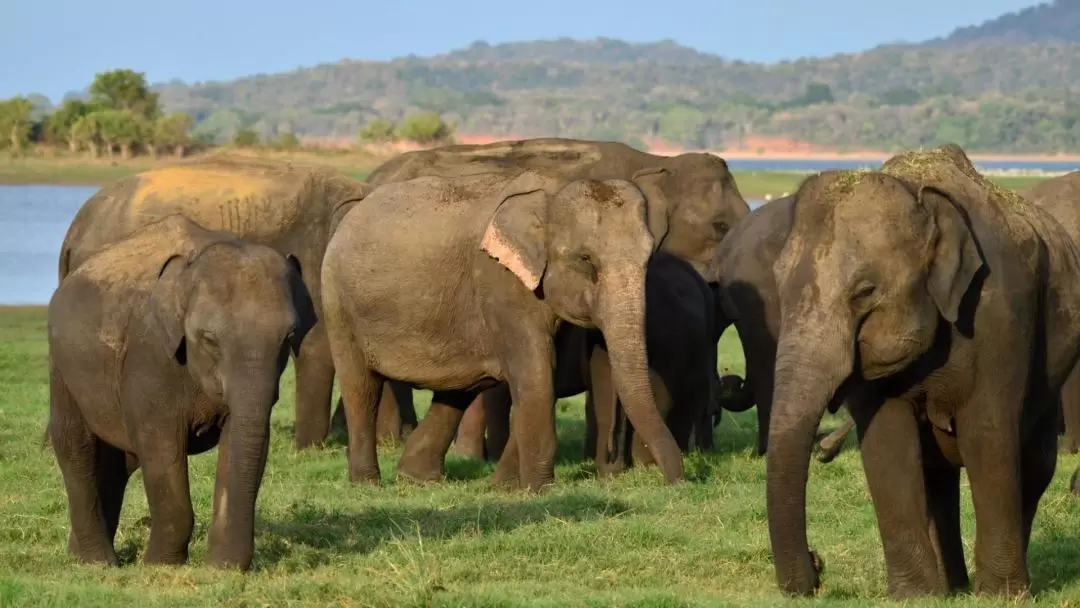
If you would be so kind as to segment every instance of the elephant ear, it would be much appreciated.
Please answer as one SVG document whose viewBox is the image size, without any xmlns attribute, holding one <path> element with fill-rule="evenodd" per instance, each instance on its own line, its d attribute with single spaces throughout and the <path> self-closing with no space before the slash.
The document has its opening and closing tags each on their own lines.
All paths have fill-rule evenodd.
<svg viewBox="0 0 1080 608">
<path fill-rule="evenodd" d="M 918 191 L 917 198 L 933 212 L 937 229 L 937 239 L 929 269 L 928 290 L 943 317 L 952 324 L 958 320 L 960 305 L 976 274 L 984 263 L 970 229 L 958 209 L 947 194 L 933 187 L 923 186 Z"/>
<path fill-rule="evenodd" d="M 668 231 L 668 223 L 669 203 L 666 199 L 662 185 L 663 180 L 670 175 L 670 171 L 662 167 L 648 167 L 634 173 L 631 179 L 642 191 L 645 196 L 647 204 L 647 219 L 649 230 L 653 237 L 658 250 Z"/>
<path fill-rule="evenodd" d="M 182 275 L 189 261 L 185 255 L 173 254 L 160 267 L 157 278 L 148 298 L 145 310 L 145 325 L 153 340 L 172 358 L 181 365 L 186 365 L 186 342 L 184 330 L 184 323 L 186 303 L 182 279 Z"/>
<path fill-rule="evenodd" d="M 539 285 L 547 264 L 546 243 L 546 218 L 547 194 L 542 188 L 511 194 L 503 199 L 492 216 L 481 242 L 481 248 L 488 254 L 513 273 L 530 291 L 534 291 Z"/>
<path fill-rule="evenodd" d="M 286 257 L 289 269 L 288 283 L 293 306 L 296 316 L 296 325 L 293 331 L 290 346 L 294 356 L 299 356 L 300 348 L 305 337 L 311 330 L 318 320 L 310 294 L 303 280 L 302 273 L 302 267 L 297 257 L 290 252 Z"/>
</svg>

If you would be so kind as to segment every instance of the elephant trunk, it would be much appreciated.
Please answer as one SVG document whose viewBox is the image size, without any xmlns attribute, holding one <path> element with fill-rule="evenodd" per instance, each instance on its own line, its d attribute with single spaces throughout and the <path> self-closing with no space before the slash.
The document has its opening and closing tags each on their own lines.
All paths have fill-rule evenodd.
<svg viewBox="0 0 1080 608">
<path fill-rule="evenodd" d="M 808 545 L 806 525 L 806 491 L 811 454 L 818 425 L 836 391 L 852 367 L 852 349 L 834 340 L 843 340 L 842 332 L 815 333 L 795 331 L 781 336 L 775 366 L 776 386 L 770 423 L 767 457 L 767 504 L 770 538 L 778 585 L 788 594 L 807 595 L 814 593 L 819 585 L 820 564 Z M 813 323 L 817 329 L 825 326 Z M 831 344 L 837 344 L 836 348 L 827 348 Z"/>
<path fill-rule="evenodd" d="M 215 499 L 213 536 L 211 541 L 209 561 L 217 567 L 232 567 L 247 571 L 252 561 L 254 548 L 254 525 L 256 501 L 265 468 L 269 443 L 271 409 L 278 397 L 277 376 L 271 381 L 266 380 L 266 373 L 250 374 L 246 376 L 260 378 L 250 383 L 245 383 L 227 395 L 229 411 L 227 441 L 226 482 Z"/>
<path fill-rule="evenodd" d="M 682 454 L 664 419 L 658 411 L 650 383 L 645 342 L 645 267 L 636 270 L 602 274 L 599 289 L 599 308 L 596 321 L 607 343 L 613 383 L 628 418 L 670 484 L 683 479 Z"/>
</svg>

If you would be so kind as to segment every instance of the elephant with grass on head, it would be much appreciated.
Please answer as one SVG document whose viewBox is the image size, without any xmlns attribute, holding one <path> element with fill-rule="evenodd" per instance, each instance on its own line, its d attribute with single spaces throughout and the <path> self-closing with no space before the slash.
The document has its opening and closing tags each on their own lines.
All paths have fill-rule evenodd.
<svg viewBox="0 0 1080 608">
<path fill-rule="evenodd" d="M 649 154 L 617 142 L 548 138 L 536 138 L 479 145 L 453 145 L 406 153 L 386 162 L 369 175 L 367 183 L 378 186 L 424 176 L 453 177 L 486 174 L 512 175 L 526 168 L 557 179 L 627 180 L 634 183 L 645 197 L 648 210 L 648 227 L 658 249 L 687 261 L 709 283 L 717 281 L 716 248 L 727 232 L 750 212 L 723 158 L 707 153 L 688 153 L 670 157 Z M 459 448 L 479 458 L 483 453 L 485 423 L 489 428 L 489 456 L 499 457 L 508 436 L 510 403 L 506 389 L 497 387 L 484 393 L 470 409 L 468 421 L 458 438 Z M 404 415 L 414 416 L 412 403 L 401 403 L 400 408 Z M 335 415 L 335 423 L 344 424 L 343 416 Z"/>
<path fill-rule="evenodd" d="M 409 438 L 398 469 L 423 480 L 442 477 L 443 460 L 461 413 L 480 391 L 506 381 L 518 407 L 513 430 L 521 452 L 520 467 L 503 480 L 538 492 L 554 481 L 555 435 L 554 398 L 555 335 L 563 324 L 600 329 L 608 344 L 614 383 L 630 418 L 670 483 L 683 477 L 682 457 L 671 434 L 657 411 L 649 380 L 644 340 L 645 270 L 655 244 L 646 224 L 646 200 L 635 184 L 619 180 L 560 180 L 527 170 L 511 178 L 496 173 L 459 178 L 426 177 L 380 186 L 346 215 L 329 243 L 323 265 L 324 309 L 335 364 L 340 373 L 349 434 L 349 477 L 355 481 L 379 481 L 374 429 L 376 409 L 384 380 L 391 379 L 434 391 L 432 410 Z M 437 412 L 456 409 L 457 416 L 442 419 Z"/>
<path fill-rule="evenodd" d="M 90 198 L 77 213 L 62 243 L 59 270 L 61 280 L 80 266 L 92 253 L 148 224 L 171 214 L 180 214 L 208 229 L 228 231 L 250 242 L 268 245 L 283 254 L 293 253 L 307 273 L 304 280 L 318 312 L 321 306 L 321 287 L 318 269 L 333 226 L 348 209 L 363 198 L 371 187 L 331 169 L 311 167 L 266 159 L 221 156 L 175 164 L 147 171 L 106 186 Z M 324 325 L 318 324 L 295 357 L 296 375 L 296 446 L 301 449 L 323 442 L 328 432 L 334 372 Z"/>
<path fill-rule="evenodd" d="M 1062 226 L 1044 211 L 980 176 L 959 146 L 947 145 L 933 150 L 903 153 L 871 172 L 826 172 L 806 179 L 793 198 L 791 231 L 774 266 L 781 317 L 767 461 L 767 507 L 773 558 L 779 587 L 792 594 L 812 594 L 819 584 L 819 562 L 808 548 L 805 506 L 809 459 L 817 426 L 825 410 L 845 400 L 860 437 L 860 449 L 883 543 L 889 595 L 896 598 L 956 591 L 969 585 L 960 530 L 960 467 L 966 467 L 976 516 L 975 592 L 1020 595 L 1030 586 L 1026 560 L 1035 511 L 1056 467 L 1058 404 L 1061 387 L 1080 355 L 1080 253 Z"/>
<path fill-rule="evenodd" d="M 267 457 L 271 409 L 278 399 L 279 380 L 291 352 L 295 354 L 317 319 L 297 259 L 264 246 L 247 243 L 228 233 L 205 230 L 177 214 L 150 224 L 87 259 L 64 279 L 49 302 L 48 327 L 51 396 L 48 434 L 62 473 L 68 497 L 71 528 L 68 549 L 83 560 L 119 565 L 113 544 L 128 478 L 141 466 L 152 521 L 149 545 L 144 558 L 147 563 L 177 564 L 186 562 L 194 524 L 186 457 L 220 447 L 209 538 L 209 563 L 248 570 L 253 556 L 255 505 Z"/>
</svg>

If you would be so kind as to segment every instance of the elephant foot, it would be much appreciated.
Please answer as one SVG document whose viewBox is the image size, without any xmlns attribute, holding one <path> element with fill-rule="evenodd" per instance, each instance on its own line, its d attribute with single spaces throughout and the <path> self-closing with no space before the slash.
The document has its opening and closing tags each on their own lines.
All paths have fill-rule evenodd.
<svg viewBox="0 0 1080 608">
<path fill-rule="evenodd" d="M 415 453 L 409 454 L 408 449 L 399 462 L 398 469 L 398 476 L 405 480 L 420 483 L 428 483 L 441 481 L 444 477 L 444 465 L 441 459 L 432 459 L 428 455 Z"/>
</svg>

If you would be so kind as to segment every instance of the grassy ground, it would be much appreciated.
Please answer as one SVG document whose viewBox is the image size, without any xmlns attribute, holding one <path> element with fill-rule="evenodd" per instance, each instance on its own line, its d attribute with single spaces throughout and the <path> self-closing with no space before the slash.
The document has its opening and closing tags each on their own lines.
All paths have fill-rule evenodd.
<svg viewBox="0 0 1080 608">
<path fill-rule="evenodd" d="M 29 184 L 34 183 L 57 184 L 102 185 L 156 166 L 176 161 L 168 157 L 155 161 L 140 156 L 130 160 L 91 159 L 86 157 L 57 156 L 53 157 L 30 157 L 0 161 L 0 184 Z M 306 152 L 293 153 L 277 152 L 264 152 L 258 154 L 307 163 L 326 164 L 337 168 L 359 179 L 365 178 L 367 174 L 385 159 L 368 154 L 344 151 Z M 796 189 L 804 176 L 797 173 L 765 171 L 735 171 L 734 174 L 741 192 L 745 198 L 761 199 L 767 196 L 777 198 Z M 1038 177 L 990 177 L 995 181 L 1009 188 L 1024 188 L 1044 178 Z M 242 152 L 246 154 L 257 154 L 252 152 Z"/>
<path fill-rule="evenodd" d="M 560 454 L 556 487 L 541 498 L 489 489 L 485 479 L 492 467 L 451 457 L 448 466 L 451 481 L 426 488 L 394 481 L 398 449 L 382 450 L 383 487 L 359 487 L 347 483 L 342 443 L 302 454 L 292 449 L 292 371 L 287 372 L 281 401 L 275 409 L 270 458 L 258 506 L 257 541 L 254 569 L 250 574 L 226 573 L 204 566 L 216 451 L 192 458 L 192 489 L 197 521 L 190 566 L 149 568 L 138 562 L 149 532 L 139 521 L 149 513 L 139 473 L 130 485 L 116 545 L 127 564 L 117 570 L 77 564 L 66 555 L 67 503 L 53 453 L 40 444 L 48 407 L 44 311 L 40 309 L 0 309 L 0 606 L 519 606 L 659 606 L 788 605 L 775 586 L 769 548 L 764 493 L 764 462 L 752 456 L 756 427 L 753 412 L 726 417 L 718 431 L 719 454 L 687 457 L 688 483 L 666 488 L 656 470 L 635 470 L 611 482 L 598 481 L 579 460 L 583 428 L 581 399 L 562 400 L 558 407 Z M 810 540 L 826 562 L 823 593 L 826 603 L 862 606 L 883 601 L 885 590 L 881 545 L 857 451 L 847 451 L 829 466 L 813 461 L 808 502 Z M 1037 602 L 1062 606 L 1080 604 L 1080 544 L 1075 541 L 1080 503 L 1066 492 L 1067 481 L 1080 459 L 1064 454 L 1036 521 L 1030 560 Z M 722 363 L 737 373 L 743 370 L 736 334 L 728 333 L 721 343 Z M 973 525 L 970 493 L 964 488 L 965 543 L 971 564 Z M 1005 603 L 966 597 L 918 605 L 1001 605 Z"/>
</svg>

